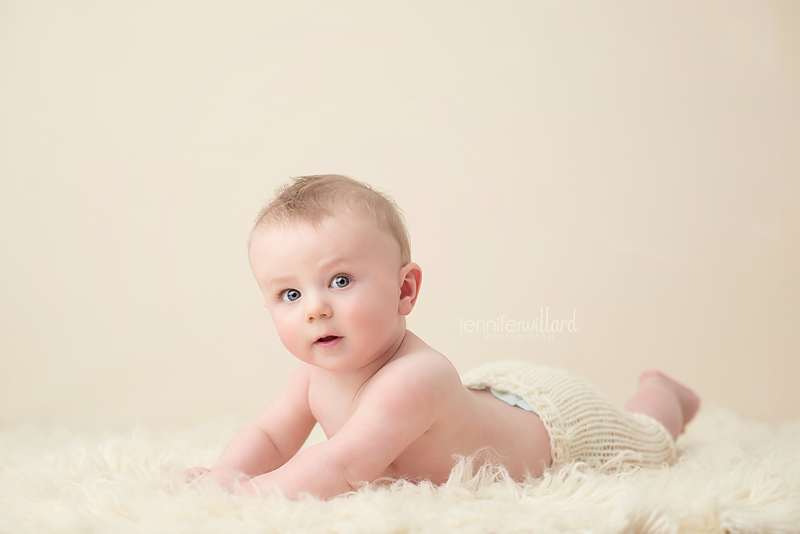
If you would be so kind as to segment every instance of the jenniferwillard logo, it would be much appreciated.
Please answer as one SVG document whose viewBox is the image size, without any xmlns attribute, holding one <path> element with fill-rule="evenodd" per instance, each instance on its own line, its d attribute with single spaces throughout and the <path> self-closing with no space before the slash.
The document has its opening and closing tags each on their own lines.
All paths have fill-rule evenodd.
<svg viewBox="0 0 800 534">
<path fill-rule="evenodd" d="M 540 316 L 527 320 L 508 320 L 503 316 L 493 320 L 465 320 L 461 317 L 460 326 L 460 333 L 477 333 L 482 334 L 484 340 L 497 339 L 526 340 L 554 340 L 555 333 L 572 332 L 578 331 L 575 309 L 571 319 L 549 319 L 549 308 L 541 307 Z"/>
</svg>

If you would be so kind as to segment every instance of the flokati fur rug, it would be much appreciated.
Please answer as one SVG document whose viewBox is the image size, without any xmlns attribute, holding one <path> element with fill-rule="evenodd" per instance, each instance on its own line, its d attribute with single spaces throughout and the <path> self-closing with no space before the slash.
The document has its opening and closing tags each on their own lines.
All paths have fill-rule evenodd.
<svg viewBox="0 0 800 534">
<path fill-rule="evenodd" d="M 145 532 L 244 532 L 383 533 L 426 532 L 490 533 L 541 532 L 660 533 L 687 532 L 718 533 L 800 533 L 800 421 L 776 426 L 745 420 L 723 408 L 705 407 L 678 442 L 682 457 L 674 467 L 657 470 L 632 470 L 616 475 L 599 475 L 578 464 L 551 471 L 529 484 L 514 484 L 501 471 L 487 466 L 474 471 L 465 461 L 455 468 L 448 482 L 441 486 L 403 483 L 369 488 L 326 502 L 310 499 L 292 502 L 281 497 L 259 498 L 227 495 L 211 487 L 197 492 L 177 483 L 176 473 L 186 467 L 211 464 L 244 419 L 233 418 L 188 428 L 153 431 L 140 429 L 114 436 L 72 432 L 56 427 L 14 426 L 0 428 L 0 533 L 70 532 L 140 533 Z"/>
</svg>

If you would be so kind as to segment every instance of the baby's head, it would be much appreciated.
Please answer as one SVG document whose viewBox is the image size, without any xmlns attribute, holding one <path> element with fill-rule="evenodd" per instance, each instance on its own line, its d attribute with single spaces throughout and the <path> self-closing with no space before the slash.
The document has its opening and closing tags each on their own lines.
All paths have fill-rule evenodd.
<svg viewBox="0 0 800 534">
<path fill-rule="evenodd" d="M 278 191 L 274 199 L 261 210 L 251 232 L 250 243 L 254 234 L 272 227 L 284 227 L 302 223 L 316 227 L 327 218 L 349 214 L 362 216 L 390 234 L 396 241 L 400 249 L 401 266 L 411 262 L 409 237 L 401 211 L 395 202 L 389 197 L 373 189 L 369 185 L 341 175 L 311 175 L 296 178 Z"/>
<path fill-rule="evenodd" d="M 421 269 L 410 260 L 408 235 L 399 210 L 392 200 L 364 184 L 343 176 L 325 175 L 298 178 L 278 192 L 275 199 L 261 211 L 252 231 L 249 245 L 250 263 L 282 343 L 300 360 L 331 371 L 343 371 L 362 367 L 380 358 L 402 341 L 405 330 L 405 317 L 413 309 L 421 282 Z"/>
</svg>

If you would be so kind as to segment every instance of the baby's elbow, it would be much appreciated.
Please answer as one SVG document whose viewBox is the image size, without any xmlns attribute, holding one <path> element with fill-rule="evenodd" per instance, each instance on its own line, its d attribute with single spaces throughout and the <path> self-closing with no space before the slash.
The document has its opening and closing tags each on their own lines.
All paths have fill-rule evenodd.
<svg viewBox="0 0 800 534">
<path fill-rule="evenodd" d="M 347 493 L 356 492 L 361 489 L 367 487 L 373 480 L 364 479 L 363 477 L 357 477 L 349 476 L 346 477 L 343 485 L 339 494 Z"/>
<path fill-rule="evenodd" d="M 273 482 L 263 475 L 252 478 L 247 481 L 242 483 L 240 487 L 245 494 L 260 497 L 266 497 L 276 493 L 280 493 L 280 491 Z"/>
<path fill-rule="evenodd" d="M 317 451 L 320 455 L 315 463 L 317 467 L 315 474 L 316 480 L 339 494 L 357 491 L 370 484 L 381 476 L 386 466 L 378 451 L 365 451 L 363 447 L 353 447 L 351 442 L 338 442 L 334 440 L 321 444 Z M 324 466 L 324 471 L 319 471 L 320 466 Z"/>
<path fill-rule="evenodd" d="M 369 485 L 380 477 L 380 473 L 375 472 L 375 470 L 366 465 L 362 462 L 349 462 L 340 466 L 341 471 L 341 475 L 345 483 L 346 487 L 343 488 L 343 492 L 354 492 Z"/>
</svg>

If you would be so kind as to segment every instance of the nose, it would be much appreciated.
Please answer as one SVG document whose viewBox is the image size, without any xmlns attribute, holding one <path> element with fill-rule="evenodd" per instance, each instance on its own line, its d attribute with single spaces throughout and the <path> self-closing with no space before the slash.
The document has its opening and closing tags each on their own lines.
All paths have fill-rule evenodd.
<svg viewBox="0 0 800 534">
<path fill-rule="evenodd" d="M 332 315 L 332 309 L 327 300 L 323 296 L 315 294 L 309 295 L 309 294 L 304 295 L 306 304 L 306 311 L 307 321 L 311 322 L 315 319 L 324 318 L 330 318 Z"/>
</svg>

